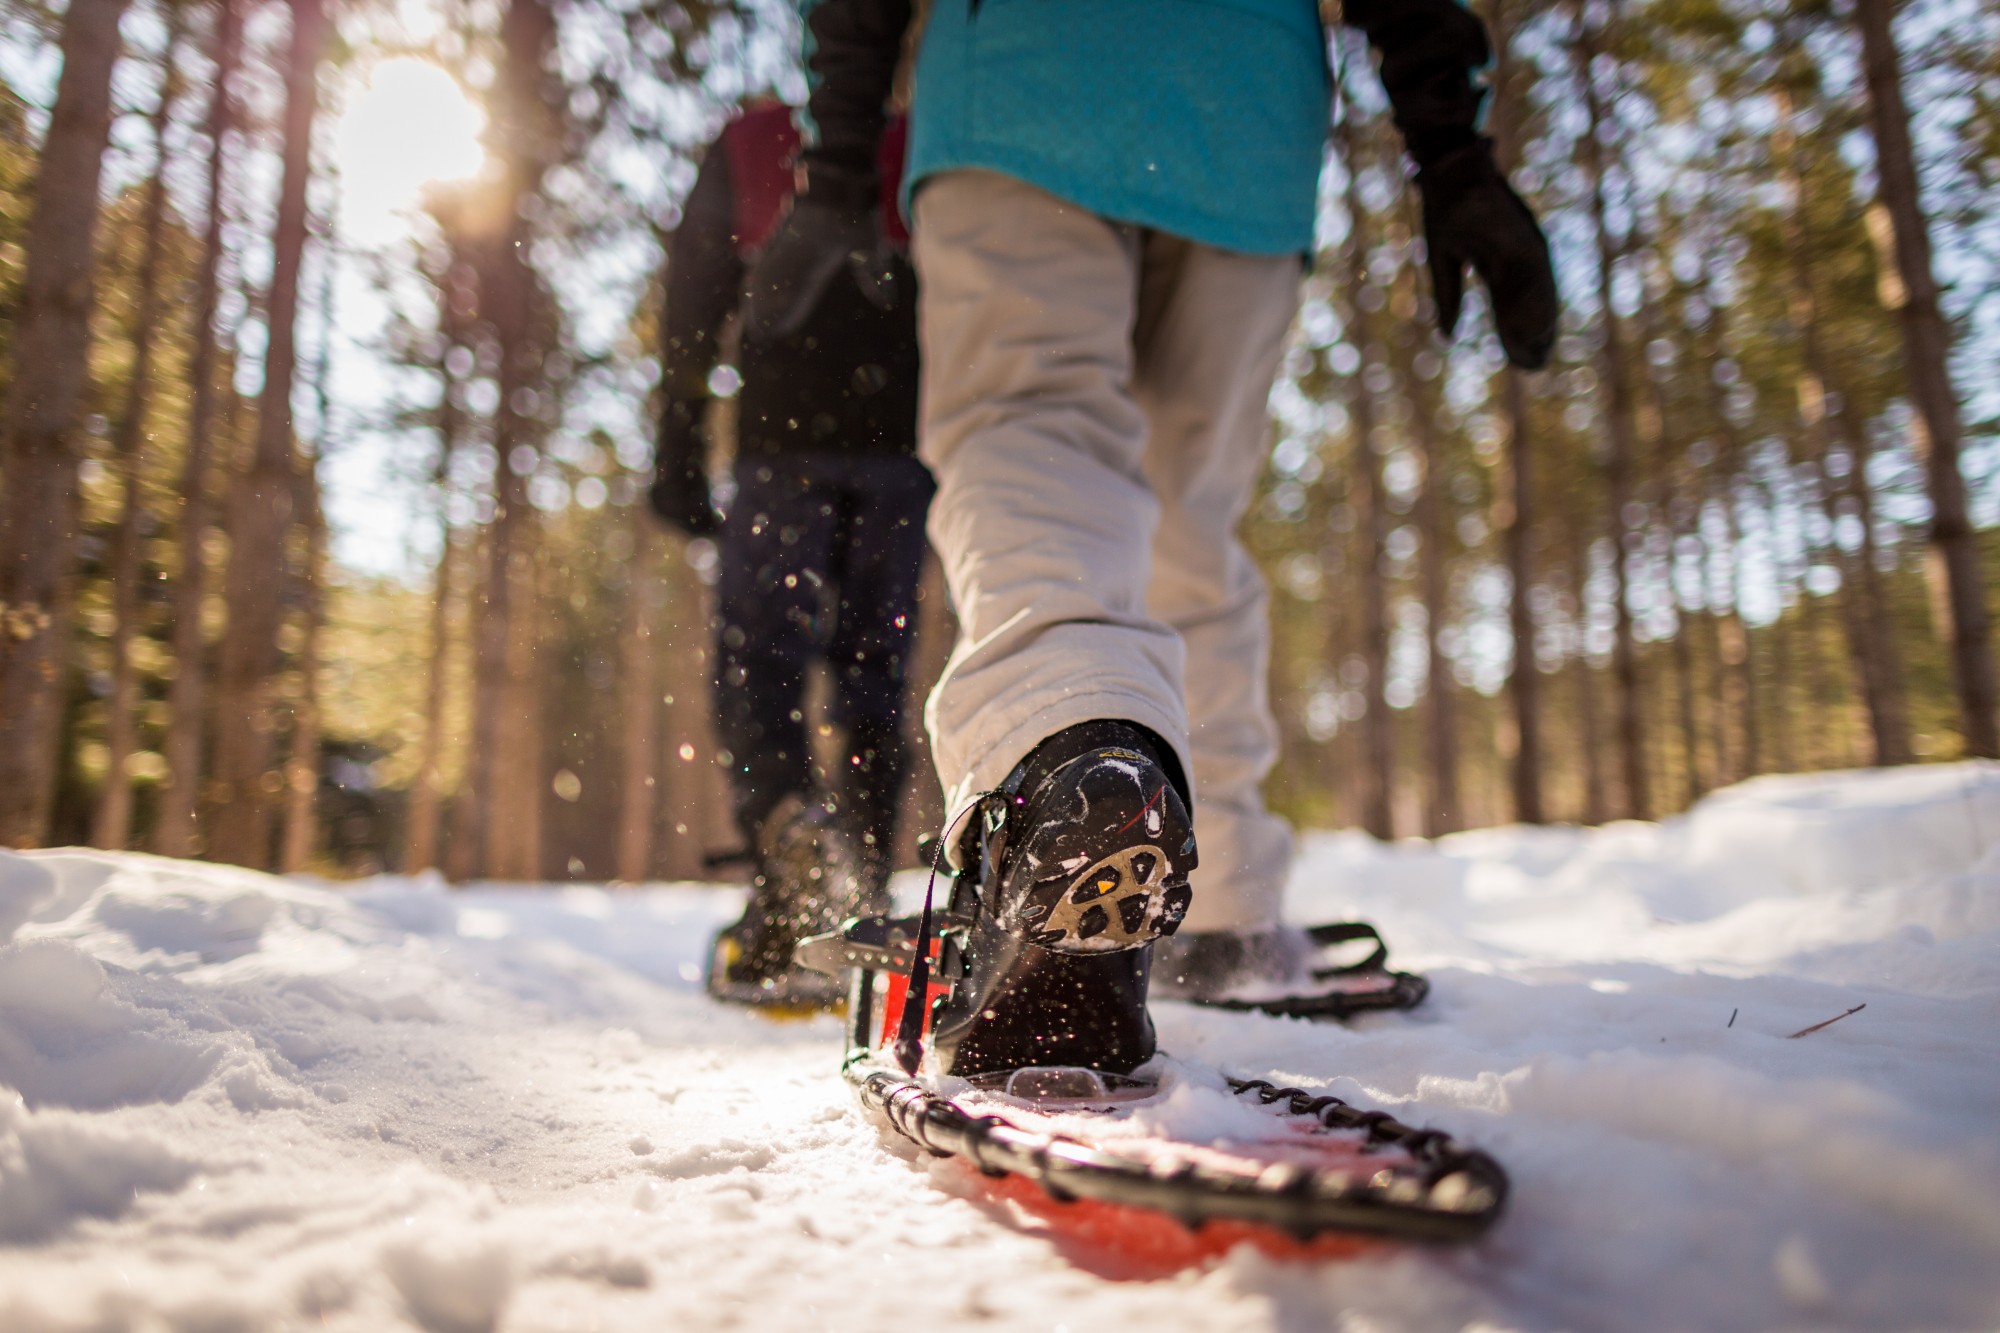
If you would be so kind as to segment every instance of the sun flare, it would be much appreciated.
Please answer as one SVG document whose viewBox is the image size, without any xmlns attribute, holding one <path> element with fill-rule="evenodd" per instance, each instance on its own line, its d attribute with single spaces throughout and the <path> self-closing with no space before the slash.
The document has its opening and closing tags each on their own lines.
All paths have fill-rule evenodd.
<svg viewBox="0 0 2000 1333">
<path fill-rule="evenodd" d="M 482 109 L 442 67 L 418 58 L 396 57 L 376 65 L 342 117 L 336 137 L 344 229 L 351 239 L 372 244 L 390 241 L 409 232 L 409 212 L 428 183 L 473 176 L 485 160 L 478 138 L 486 123 Z"/>
</svg>

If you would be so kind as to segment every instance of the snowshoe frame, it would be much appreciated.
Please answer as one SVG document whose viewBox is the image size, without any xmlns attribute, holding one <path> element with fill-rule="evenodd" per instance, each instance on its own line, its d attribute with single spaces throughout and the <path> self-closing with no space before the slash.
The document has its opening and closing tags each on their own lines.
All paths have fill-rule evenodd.
<svg viewBox="0 0 2000 1333">
<path fill-rule="evenodd" d="M 853 970 L 849 996 L 850 1043 L 842 1071 L 864 1107 L 887 1127 L 934 1155 L 960 1157 L 987 1176 L 1016 1175 L 1034 1183 L 1058 1201 L 1085 1199 L 1159 1212 L 1192 1228 L 1223 1219 L 1267 1226 L 1303 1241 L 1330 1230 L 1440 1243 L 1464 1243 L 1482 1235 L 1503 1212 L 1510 1185 L 1495 1159 L 1441 1132 L 1411 1127 L 1380 1111 L 1362 1111 L 1339 1098 L 1253 1079 L 1228 1078 L 1229 1089 L 1328 1132 L 1361 1133 L 1363 1153 L 1384 1153 L 1384 1168 L 1370 1173 L 1285 1164 L 1235 1171 L 1207 1163 L 1150 1164 L 1070 1137 L 1025 1127 L 997 1114 L 975 1114 L 893 1066 L 882 1049 L 884 1034 L 895 1031 L 915 957 L 916 922 L 866 918 L 801 945 L 810 967 Z M 927 987 L 933 1001 L 953 983 L 957 921 L 940 913 L 932 946 L 937 966 Z"/>
</svg>

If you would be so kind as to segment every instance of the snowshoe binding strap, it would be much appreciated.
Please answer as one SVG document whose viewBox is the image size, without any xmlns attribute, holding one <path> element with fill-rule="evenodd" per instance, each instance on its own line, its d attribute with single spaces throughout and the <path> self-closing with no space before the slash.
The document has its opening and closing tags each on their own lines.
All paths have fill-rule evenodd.
<svg viewBox="0 0 2000 1333">
<path fill-rule="evenodd" d="M 913 998 L 905 1004 L 894 1045 L 894 1052 L 898 1063 L 906 1074 L 913 1074 L 921 1064 L 924 1032 L 929 1019 L 927 998 L 929 993 L 933 898 L 936 881 L 942 861 L 942 840 L 936 846 L 924 898 L 910 979 L 909 995 Z"/>
<path fill-rule="evenodd" d="M 1268 991 L 1247 986 L 1235 993 L 1225 990 L 1207 994 L 1180 993 L 1177 997 L 1206 1007 L 1324 1021 L 1342 1021 L 1365 1013 L 1410 1010 L 1428 997 L 1429 981 L 1419 974 L 1387 969 L 1388 948 L 1378 929 L 1367 922 L 1334 922 L 1308 927 L 1304 933 L 1313 947 L 1322 950 L 1359 942 L 1373 942 L 1365 956 L 1353 962 L 1312 966 L 1294 987 L 1275 982 Z"/>
<path fill-rule="evenodd" d="M 1411 1010 L 1423 1002 L 1429 992 L 1429 980 L 1420 974 L 1396 971 L 1386 971 L 1364 974 L 1349 974 L 1326 978 L 1326 987 L 1304 993 L 1263 998 L 1228 998 L 1192 1000 L 1201 1006 L 1240 1012 L 1257 1012 L 1277 1017 L 1300 1018 L 1317 1021 L 1343 1021 L 1367 1013 Z"/>
<path fill-rule="evenodd" d="M 1379 970 L 1387 963 L 1388 948 L 1378 929 L 1367 922 L 1334 922 L 1307 928 L 1306 933 L 1313 945 L 1325 948 L 1360 940 L 1374 940 L 1374 948 L 1360 961 L 1343 965 L 1315 968 L 1311 974 L 1316 980 Z"/>
</svg>

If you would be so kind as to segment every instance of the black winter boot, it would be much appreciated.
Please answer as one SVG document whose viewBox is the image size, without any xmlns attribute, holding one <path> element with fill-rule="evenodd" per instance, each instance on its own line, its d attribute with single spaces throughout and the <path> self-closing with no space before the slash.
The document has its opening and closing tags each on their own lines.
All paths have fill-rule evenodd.
<svg viewBox="0 0 2000 1333">
<path fill-rule="evenodd" d="M 1196 847 L 1177 759 L 1160 738 L 1132 723 L 1101 721 L 1075 725 L 1042 742 L 977 809 L 961 847 L 964 864 L 953 913 L 974 918 L 966 944 L 967 974 L 934 1016 L 930 1046 L 941 1072 L 967 1077 L 1030 1066 L 1077 1066 L 1115 1073 L 1128 1073 L 1154 1054 L 1154 1032 L 1145 1006 L 1152 943 L 1177 929 L 1190 904 L 1189 873 L 1196 863 Z"/>
<path fill-rule="evenodd" d="M 742 917 L 722 932 L 713 946 L 707 989 L 717 998 L 759 1006 L 826 1008 L 838 1003 L 842 994 L 831 978 L 793 966 L 793 951 L 799 939 L 830 929 L 855 909 L 860 887 L 853 850 L 823 800 L 809 802 L 794 794 L 785 798 L 765 821 L 757 837 L 757 869 Z"/>
</svg>

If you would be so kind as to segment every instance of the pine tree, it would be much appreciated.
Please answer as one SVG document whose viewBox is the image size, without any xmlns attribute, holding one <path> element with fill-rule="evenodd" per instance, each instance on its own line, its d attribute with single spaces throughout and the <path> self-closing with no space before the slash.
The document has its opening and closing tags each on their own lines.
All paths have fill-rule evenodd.
<svg viewBox="0 0 2000 1333">
<path fill-rule="evenodd" d="M 1929 225 L 1923 212 L 1899 54 L 1893 33 L 1891 0 L 1855 0 L 1854 13 L 1862 41 L 1863 63 L 1881 199 L 1893 227 L 1893 248 L 1902 296 L 1900 316 L 1910 394 L 1922 428 L 1918 452 L 1927 464 L 1932 515 L 1931 536 L 1949 573 L 1950 644 L 1967 754 L 2000 758 L 2000 724 L 1984 581 L 1961 468 L 1963 429 L 1959 400 L 1949 372 L 1955 342 L 1940 305 Z"/>
<path fill-rule="evenodd" d="M 55 788 L 61 702 L 67 673 L 75 574 L 79 469 L 78 412 L 87 387 L 100 181 L 109 130 L 111 73 L 120 51 L 119 24 L 128 0 L 72 0 L 61 31 L 62 69 L 42 153 L 28 233 L 21 305 L 13 337 L 15 355 L 0 446 L 5 485 L 0 500 L 0 846 L 35 846 L 46 838 Z"/>
<path fill-rule="evenodd" d="M 178 89 L 177 50 L 182 34 L 184 9 L 171 2 L 162 56 L 160 90 L 150 125 L 155 154 L 153 168 L 145 186 L 136 314 L 132 330 L 133 358 L 114 439 L 114 455 L 122 494 L 111 575 L 114 607 L 111 684 L 106 728 L 108 764 L 92 832 L 94 846 L 123 850 L 130 837 L 134 794 L 127 766 L 135 748 L 137 673 L 131 649 L 139 615 L 142 438 L 153 387 L 152 373 L 167 206 L 166 178 L 168 123 Z"/>
<path fill-rule="evenodd" d="M 307 191 L 312 172 L 312 139 L 318 108 L 318 69 L 326 29 L 322 0 L 290 0 L 292 27 L 288 50 L 282 145 L 283 167 L 273 239 L 273 272 L 264 303 L 268 335 L 254 444 L 247 468 L 238 477 L 230 498 L 231 553 L 226 586 L 230 618 L 218 672 L 217 776 L 227 795 L 217 812 L 211 853 L 216 859 L 261 868 L 271 860 L 271 813 L 284 779 L 271 767 L 272 687 L 282 603 L 285 532 L 295 512 L 297 458 L 291 401 L 297 366 L 296 339 L 300 275 L 308 230 Z"/>
<path fill-rule="evenodd" d="M 210 100 L 204 125 L 208 147 L 206 208 L 201 257 L 194 287 L 194 345 L 191 356 L 187 438 L 182 462 L 178 568 L 173 585 L 173 654 L 176 668 L 170 688 L 166 749 L 168 776 L 155 838 L 156 850 L 165 855 L 184 856 L 194 851 L 204 736 L 204 688 L 207 671 L 203 610 L 207 587 L 205 544 L 210 525 L 210 478 L 216 417 L 218 343 L 215 329 L 225 222 L 226 144 L 236 119 L 232 84 L 240 60 L 241 30 L 236 0 L 215 0 Z"/>
</svg>

